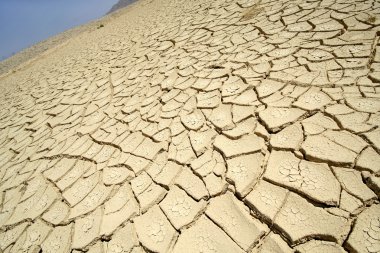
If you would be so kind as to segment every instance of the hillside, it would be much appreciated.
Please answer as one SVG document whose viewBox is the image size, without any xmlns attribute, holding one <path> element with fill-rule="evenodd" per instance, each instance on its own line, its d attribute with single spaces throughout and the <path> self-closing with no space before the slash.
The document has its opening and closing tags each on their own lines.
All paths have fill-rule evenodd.
<svg viewBox="0 0 380 253">
<path fill-rule="evenodd" d="M 116 4 L 112 6 L 112 7 L 108 12 L 107 14 L 111 13 L 115 11 L 125 7 L 135 2 L 137 0 L 119 0 Z"/>
</svg>

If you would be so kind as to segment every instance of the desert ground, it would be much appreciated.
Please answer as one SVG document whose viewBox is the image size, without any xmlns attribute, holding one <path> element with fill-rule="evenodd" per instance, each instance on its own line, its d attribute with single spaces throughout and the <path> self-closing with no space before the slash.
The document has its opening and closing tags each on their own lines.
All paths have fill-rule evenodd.
<svg viewBox="0 0 380 253">
<path fill-rule="evenodd" d="M 180 253 L 254 252 L 281 253 L 295 252 L 306 253 L 380 252 L 380 11 L 380 1 L 324 0 L 259 1 L 245 0 L 140 0 L 107 19 L 103 27 L 78 33 L 29 61 L 0 75 L 0 252 L 67 253 L 175 252 Z"/>
</svg>

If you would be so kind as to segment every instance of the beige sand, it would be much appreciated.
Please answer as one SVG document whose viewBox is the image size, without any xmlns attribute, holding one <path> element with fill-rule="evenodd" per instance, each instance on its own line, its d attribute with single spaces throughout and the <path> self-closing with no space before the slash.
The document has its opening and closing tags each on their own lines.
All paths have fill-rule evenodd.
<svg viewBox="0 0 380 253">
<path fill-rule="evenodd" d="M 92 253 L 111 252 L 227 252 L 380 252 L 380 89 L 379 2 L 374 0 L 364 2 L 327 0 L 322 1 L 178 0 L 142 0 L 110 17 L 104 27 L 83 32 L 0 78 L 0 252 L 40 252 L 49 253 L 88 252 Z"/>
</svg>

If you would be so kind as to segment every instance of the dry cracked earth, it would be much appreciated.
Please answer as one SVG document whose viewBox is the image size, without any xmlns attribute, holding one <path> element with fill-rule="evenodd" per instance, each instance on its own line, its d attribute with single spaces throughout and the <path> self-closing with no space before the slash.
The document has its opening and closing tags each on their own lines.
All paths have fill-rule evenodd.
<svg viewBox="0 0 380 253">
<path fill-rule="evenodd" d="M 41 252 L 46 253 L 85 252 L 93 253 L 150 252 L 286 252 L 340 253 L 345 252 L 380 252 L 380 43 L 380 2 L 375 0 L 308 0 L 304 1 L 198 0 L 142 0 L 127 8 L 100 29 L 79 35 L 23 69 L 1 79 L 0 118 L 0 252 Z"/>
</svg>

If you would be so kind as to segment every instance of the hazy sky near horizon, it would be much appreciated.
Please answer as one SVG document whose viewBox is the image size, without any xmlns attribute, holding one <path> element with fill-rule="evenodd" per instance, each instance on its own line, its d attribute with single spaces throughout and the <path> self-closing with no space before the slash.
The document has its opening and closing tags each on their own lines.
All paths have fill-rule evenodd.
<svg viewBox="0 0 380 253">
<path fill-rule="evenodd" d="M 106 14 L 109 10 L 118 0 L 0 0 L 0 60 L 11 55 L 38 42 L 64 31 L 68 29 L 101 17 Z"/>
</svg>

